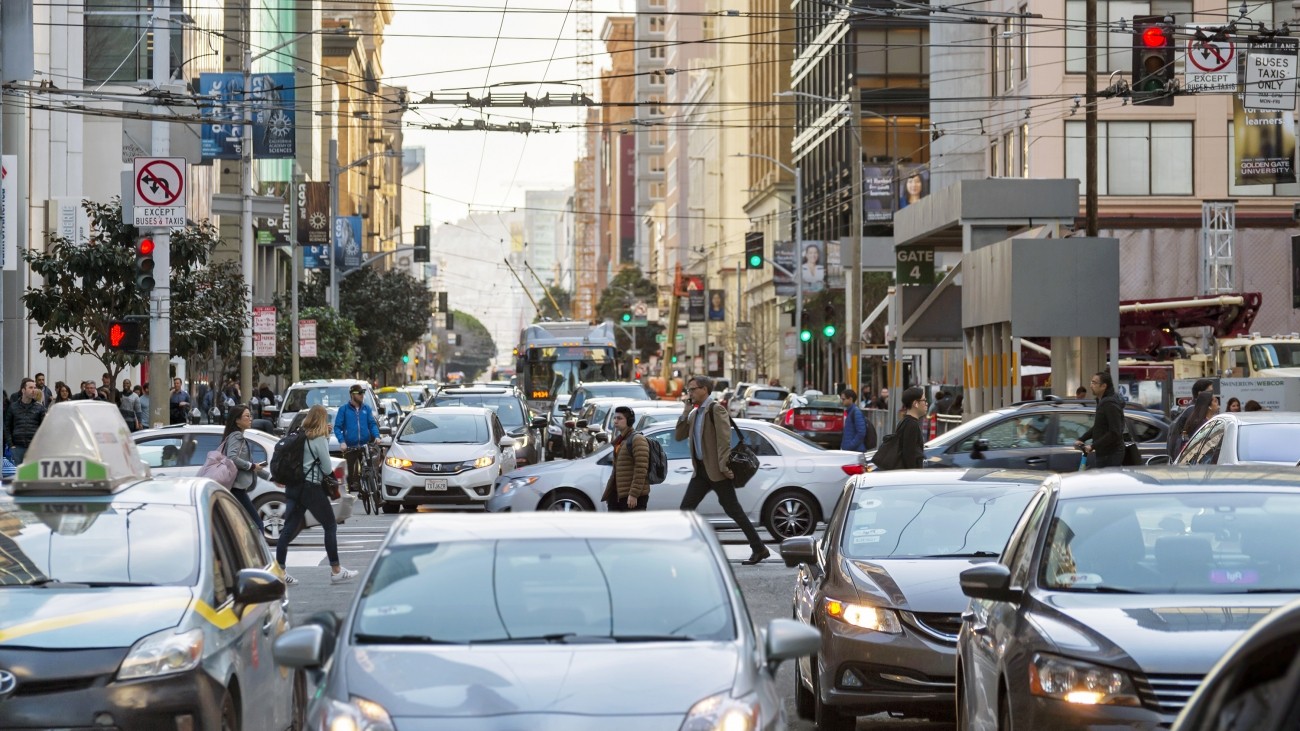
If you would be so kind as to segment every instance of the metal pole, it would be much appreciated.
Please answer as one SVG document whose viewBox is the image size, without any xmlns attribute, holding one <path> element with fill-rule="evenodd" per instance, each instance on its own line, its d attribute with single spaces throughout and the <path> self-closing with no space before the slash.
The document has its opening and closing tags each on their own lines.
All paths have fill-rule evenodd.
<svg viewBox="0 0 1300 731">
<path fill-rule="evenodd" d="M 340 173 L 338 161 L 338 143 L 336 139 L 331 139 L 328 146 L 329 158 L 330 193 L 331 200 L 330 207 L 329 250 L 328 255 L 330 279 L 327 296 L 328 304 L 336 313 L 339 311 L 338 294 L 337 261 L 337 220 L 340 214 L 339 209 L 339 181 Z"/>
<path fill-rule="evenodd" d="M 742 309 L 742 278 L 745 273 L 745 258 L 743 254 L 736 270 L 737 296 L 735 307 L 732 316 L 734 338 L 733 367 L 731 375 L 733 386 L 741 381 L 741 375 L 742 369 L 740 357 L 741 350 L 739 320 Z M 751 328 L 753 327 L 751 320 Z"/>
<path fill-rule="evenodd" d="M 290 242 L 291 250 L 291 313 L 290 317 L 291 363 L 291 380 L 295 383 L 300 380 L 299 307 L 299 281 L 302 264 L 301 243 L 298 238 L 298 218 L 301 214 L 299 207 L 299 191 L 305 191 L 305 183 L 300 183 L 297 175 L 294 175 L 290 194 L 291 202 Z"/>
<path fill-rule="evenodd" d="M 1096 99 L 1097 101 L 1097 0 L 1086 0 L 1086 34 L 1085 39 L 1086 49 L 1085 146 L 1085 221 L 1086 235 L 1090 237 L 1098 237 L 1098 146 L 1097 141 L 1098 121 Z"/>
<path fill-rule="evenodd" d="M 155 287 L 151 293 L 150 312 L 149 373 L 150 423 L 156 427 L 168 424 L 170 420 L 169 398 L 170 327 L 169 313 L 170 299 L 170 229 L 165 229 L 154 234 Z M 170 0 L 154 0 L 153 57 L 153 83 L 160 87 L 170 80 Z M 159 119 L 151 124 L 153 156 L 165 157 L 170 154 L 170 128 L 168 122 Z M 158 107 L 155 112 L 160 116 L 166 112 L 166 107 Z"/>
<path fill-rule="evenodd" d="M 846 286 L 846 316 L 847 324 L 845 340 L 847 361 L 846 380 L 848 388 L 859 390 L 858 373 L 861 352 L 860 319 L 862 292 L 862 250 L 864 186 L 863 172 L 861 94 L 855 82 L 852 91 L 852 116 L 851 120 L 852 144 L 852 197 L 850 252 L 845 262 L 848 275 Z"/>
<path fill-rule="evenodd" d="M 801 267 L 798 263 L 799 255 L 803 245 L 803 209 L 801 166 L 796 166 L 794 170 L 795 182 L 795 236 L 796 240 L 794 250 L 796 254 L 795 268 L 793 272 L 796 286 L 796 299 L 795 322 L 796 339 L 795 392 L 802 395 L 804 388 L 804 373 L 799 364 L 800 357 L 803 353 L 803 342 L 799 335 L 802 329 L 803 317 L 803 292 Z"/>
<path fill-rule="evenodd" d="M 241 392 L 247 396 L 253 389 L 252 332 L 252 307 L 253 303 L 254 251 L 252 202 L 253 196 L 253 143 L 251 79 L 252 71 L 251 22 L 243 56 L 243 126 L 240 143 L 241 151 L 241 183 L 242 197 L 241 224 L 241 253 L 242 275 L 247 288 L 245 292 L 243 334 L 241 345 L 240 369 Z"/>
</svg>

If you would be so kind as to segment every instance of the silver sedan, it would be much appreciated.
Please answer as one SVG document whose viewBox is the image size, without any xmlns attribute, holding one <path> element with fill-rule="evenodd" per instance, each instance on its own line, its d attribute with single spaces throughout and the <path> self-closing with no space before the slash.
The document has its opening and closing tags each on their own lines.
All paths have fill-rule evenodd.
<svg viewBox="0 0 1300 731">
<path fill-rule="evenodd" d="M 1300 458 L 1300 414 L 1287 412 L 1220 413 L 1208 420 L 1193 434 L 1176 460 L 1177 464 L 1190 465 L 1199 464 L 1238 465 L 1243 464 L 1296 465 Z"/>
<path fill-rule="evenodd" d="M 783 428 L 766 422 L 739 418 L 736 422 L 759 458 L 760 469 L 753 479 L 736 494 L 749 519 L 763 525 L 776 540 L 812 534 L 820 522 L 830 515 L 848 477 L 863 472 L 859 453 L 826 449 Z M 499 477 L 488 505 L 488 511 L 526 512 L 539 510 L 596 511 L 611 469 L 612 449 L 607 446 L 582 459 L 529 466 Z M 666 481 L 651 487 L 648 510 L 677 510 L 694 471 L 687 441 L 674 440 L 674 423 L 658 423 L 643 429 L 647 437 L 659 441 L 668 459 Z M 733 526 L 712 493 L 698 506 L 698 511 L 719 528 Z M 733 432 L 733 445 L 738 441 Z"/>
</svg>

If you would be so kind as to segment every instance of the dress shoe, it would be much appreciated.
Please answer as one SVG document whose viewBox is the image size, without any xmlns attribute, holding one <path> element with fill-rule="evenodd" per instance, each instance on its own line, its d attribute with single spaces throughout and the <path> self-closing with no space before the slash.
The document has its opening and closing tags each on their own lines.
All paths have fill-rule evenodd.
<svg viewBox="0 0 1300 731">
<path fill-rule="evenodd" d="M 755 551 L 749 558 L 742 561 L 742 565 L 754 565 L 759 563 L 771 556 L 771 552 L 765 547 L 759 551 Z"/>
</svg>

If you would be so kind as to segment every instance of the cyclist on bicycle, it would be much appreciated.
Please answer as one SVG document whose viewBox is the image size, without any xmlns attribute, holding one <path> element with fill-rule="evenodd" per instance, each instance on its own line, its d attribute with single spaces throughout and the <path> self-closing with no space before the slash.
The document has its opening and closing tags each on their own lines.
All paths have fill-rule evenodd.
<svg viewBox="0 0 1300 731">
<path fill-rule="evenodd" d="M 380 436 L 379 427 L 370 406 L 364 402 L 364 386 L 355 383 L 350 389 L 350 402 L 338 409 L 334 423 L 334 434 L 340 445 L 347 463 L 348 475 L 348 488 L 350 492 L 357 492 L 361 475 L 364 446 L 377 442 Z"/>
</svg>

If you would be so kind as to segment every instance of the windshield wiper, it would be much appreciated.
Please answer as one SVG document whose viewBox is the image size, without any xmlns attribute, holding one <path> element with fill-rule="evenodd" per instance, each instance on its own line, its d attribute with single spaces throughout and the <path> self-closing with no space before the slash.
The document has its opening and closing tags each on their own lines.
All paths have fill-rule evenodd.
<svg viewBox="0 0 1300 731">
<path fill-rule="evenodd" d="M 665 635 L 653 634 L 639 635 L 628 634 L 624 635 L 612 635 L 610 638 L 617 642 L 647 642 L 674 641 L 678 642 L 687 641 L 695 641 L 695 638 L 687 635 Z"/>
<path fill-rule="evenodd" d="M 1119 594 L 1143 594 L 1147 592 L 1125 588 L 1106 585 L 1099 585 L 1091 587 L 1067 587 L 1071 590 L 1092 591 L 1096 593 Z"/>
<path fill-rule="evenodd" d="M 355 642 L 369 644 L 409 644 L 432 645 L 456 645 L 465 643 L 443 640 L 438 640 L 428 636 L 420 635 L 391 635 L 364 633 L 357 633 L 354 637 Z"/>
<path fill-rule="evenodd" d="M 936 554 L 924 555 L 920 558 L 955 558 L 978 557 L 999 557 L 998 553 L 987 551 L 972 551 L 974 552 L 958 553 Z"/>
<path fill-rule="evenodd" d="M 469 641 L 469 645 L 490 644 L 535 643 L 570 644 L 592 642 L 608 642 L 613 641 L 609 637 L 597 635 L 580 635 L 570 632 L 568 633 L 554 633 L 542 635 L 507 637 Z"/>
</svg>

